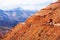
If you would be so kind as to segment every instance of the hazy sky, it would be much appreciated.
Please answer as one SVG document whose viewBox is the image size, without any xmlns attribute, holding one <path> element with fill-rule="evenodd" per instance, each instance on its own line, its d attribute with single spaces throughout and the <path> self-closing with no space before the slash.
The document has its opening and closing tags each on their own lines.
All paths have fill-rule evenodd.
<svg viewBox="0 0 60 40">
<path fill-rule="evenodd" d="M 15 8 L 20 7 L 26 10 L 30 9 L 31 10 L 38 10 L 46 6 L 51 3 L 57 1 L 55 0 L 0 0 L 0 9 L 5 9 L 3 10 L 7 9 L 11 9 Z"/>
</svg>

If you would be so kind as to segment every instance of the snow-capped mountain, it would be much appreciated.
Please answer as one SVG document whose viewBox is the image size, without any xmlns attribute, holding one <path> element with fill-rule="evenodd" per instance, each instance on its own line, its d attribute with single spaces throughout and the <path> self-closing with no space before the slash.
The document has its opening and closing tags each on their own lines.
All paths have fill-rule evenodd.
<svg viewBox="0 0 60 40">
<path fill-rule="evenodd" d="M 36 12 L 35 10 L 24 10 L 21 8 L 14 8 L 16 9 L 8 10 L 0 10 L 0 26 L 5 26 L 10 27 L 14 26 L 19 22 L 23 22 L 30 16 Z"/>
</svg>

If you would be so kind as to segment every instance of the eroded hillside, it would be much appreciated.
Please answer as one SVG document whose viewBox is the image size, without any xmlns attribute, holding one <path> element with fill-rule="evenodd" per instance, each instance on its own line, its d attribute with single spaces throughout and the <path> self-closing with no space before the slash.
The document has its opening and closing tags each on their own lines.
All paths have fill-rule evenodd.
<svg viewBox="0 0 60 40">
<path fill-rule="evenodd" d="M 20 23 L 15 26 L 16 27 L 11 30 L 13 31 L 11 31 L 4 36 L 3 39 L 0 40 L 60 40 L 60 1 L 57 2 L 53 3 L 49 5 L 45 8 L 41 10 L 27 19 L 24 23 Z"/>
</svg>

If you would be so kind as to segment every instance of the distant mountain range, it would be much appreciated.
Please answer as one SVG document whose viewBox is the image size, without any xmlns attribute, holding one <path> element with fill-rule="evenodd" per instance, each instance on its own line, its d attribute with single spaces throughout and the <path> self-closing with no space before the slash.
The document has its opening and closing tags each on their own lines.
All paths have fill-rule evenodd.
<svg viewBox="0 0 60 40">
<path fill-rule="evenodd" d="M 16 24 L 20 22 L 24 22 L 27 18 L 36 12 L 38 11 L 34 10 L 24 10 L 21 8 L 14 8 L 16 9 L 8 10 L 1 10 L 0 8 L 0 26 L 3 26 L 10 27 L 10 28 L 15 26 Z"/>
</svg>

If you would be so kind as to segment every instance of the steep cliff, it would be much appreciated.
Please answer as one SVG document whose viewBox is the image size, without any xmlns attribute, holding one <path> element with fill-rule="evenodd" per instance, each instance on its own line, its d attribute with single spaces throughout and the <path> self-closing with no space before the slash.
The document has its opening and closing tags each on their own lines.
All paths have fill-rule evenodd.
<svg viewBox="0 0 60 40">
<path fill-rule="evenodd" d="M 20 23 L 16 25 L 18 26 L 14 26 L 16 27 L 11 30 L 13 31 L 11 31 L 4 36 L 2 40 L 60 40 L 60 1 L 53 3 L 49 5 L 45 8 L 42 9 L 35 14 L 31 16 L 23 23 Z"/>
</svg>

